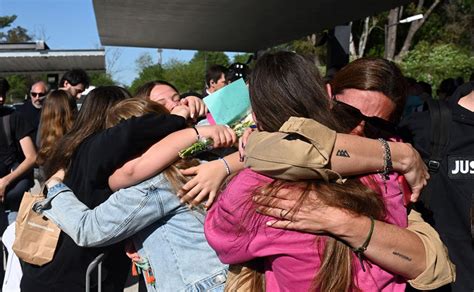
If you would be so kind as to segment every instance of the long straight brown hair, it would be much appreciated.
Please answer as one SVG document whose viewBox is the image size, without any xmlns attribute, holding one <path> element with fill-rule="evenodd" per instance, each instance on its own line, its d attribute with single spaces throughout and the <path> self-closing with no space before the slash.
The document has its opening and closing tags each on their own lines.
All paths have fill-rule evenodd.
<svg viewBox="0 0 474 292">
<path fill-rule="evenodd" d="M 291 52 L 277 52 L 263 55 L 256 63 L 250 79 L 249 87 L 251 104 L 256 118 L 258 127 L 262 130 L 270 132 L 276 132 L 288 118 L 292 116 L 310 118 L 337 131 L 341 129 L 331 111 L 330 100 L 327 94 L 320 75 L 313 63 L 302 56 Z M 334 183 L 326 183 L 321 181 L 289 182 L 280 180 L 276 180 L 269 184 L 255 190 L 254 194 L 276 192 L 282 188 L 292 188 L 302 193 L 295 207 L 296 212 L 304 202 L 311 201 L 311 194 L 317 194 L 315 204 L 321 203 L 379 219 L 383 219 L 385 212 L 384 204 L 381 197 L 366 187 L 357 179 L 353 178 L 341 185 Z M 339 291 L 358 290 L 353 273 L 353 255 L 350 249 L 346 244 L 331 237 L 326 237 L 321 265 L 313 280 L 312 289 L 319 289 L 323 291 Z M 322 243 L 318 237 L 318 246 Z"/>
<path fill-rule="evenodd" d="M 131 97 L 128 91 L 122 87 L 114 86 L 105 86 L 101 87 L 97 87 L 88 94 L 69 133 L 68 133 L 57 143 L 52 152 L 50 157 L 44 165 L 45 175 L 49 177 L 60 169 L 68 170 L 73 155 L 78 146 L 88 137 L 105 129 L 106 113 L 113 105 L 120 101 Z"/>
<path fill-rule="evenodd" d="M 53 90 L 47 95 L 42 108 L 40 120 L 41 120 L 39 131 L 40 140 L 39 145 L 39 149 L 36 163 L 41 166 L 45 163 L 46 159 L 50 156 L 54 146 L 72 127 L 72 125 L 77 115 L 77 106 L 75 97 L 70 96 L 65 90 Z"/>
</svg>

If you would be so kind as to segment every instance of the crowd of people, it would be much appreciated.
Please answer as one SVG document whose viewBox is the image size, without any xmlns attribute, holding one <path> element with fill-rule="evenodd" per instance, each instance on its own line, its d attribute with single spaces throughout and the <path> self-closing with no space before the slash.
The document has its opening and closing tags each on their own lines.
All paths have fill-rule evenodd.
<svg viewBox="0 0 474 292">
<path fill-rule="evenodd" d="M 430 85 L 405 77 L 395 63 L 381 58 L 362 58 L 349 63 L 325 82 L 315 65 L 305 57 L 292 52 L 280 51 L 263 54 L 250 66 L 238 62 L 228 67 L 213 65 L 207 69 L 203 94 L 181 94 L 169 81 L 157 80 L 144 84 L 133 93 L 119 86 L 99 86 L 88 92 L 79 111 L 76 101 L 89 86 L 88 75 L 81 69 L 66 72 L 54 91 L 42 80 L 33 84 L 23 105 L 14 108 L 3 105 L 10 84 L 0 77 L 1 129 L 0 201 L 3 230 L 11 235 L 23 193 L 33 187 L 33 176 L 47 186 L 47 198 L 36 211 L 53 221 L 62 230 L 52 261 L 40 267 L 23 261 L 17 266 L 18 282 L 10 281 L 9 286 L 26 291 L 85 291 L 88 266 L 99 254 L 104 254 L 100 277 L 92 277 L 91 290 L 122 291 L 132 266 L 142 274 L 140 289 L 151 291 L 402 291 L 411 290 L 474 291 L 473 215 L 474 159 L 474 101 L 473 80 L 462 85 L 448 95 L 432 97 Z M 248 128 L 240 139 L 229 126 L 208 123 L 209 112 L 202 99 L 240 78 L 247 82 L 255 127 Z M 213 148 L 227 149 L 188 159 L 178 158 L 178 152 L 203 138 L 211 138 Z M 449 141 L 437 156 L 433 157 L 434 132 L 447 123 Z M 447 108 L 451 114 L 447 122 L 434 118 L 433 104 Z"/>
</svg>

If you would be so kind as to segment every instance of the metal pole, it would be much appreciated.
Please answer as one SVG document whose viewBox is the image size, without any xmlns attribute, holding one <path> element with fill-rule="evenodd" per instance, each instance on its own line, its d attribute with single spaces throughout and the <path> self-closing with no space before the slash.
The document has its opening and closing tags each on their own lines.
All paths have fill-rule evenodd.
<svg viewBox="0 0 474 292">
<path fill-rule="evenodd" d="M 102 261 L 100 261 L 98 267 L 98 292 L 99 292 L 103 291 L 101 290 L 102 286 Z"/>
<path fill-rule="evenodd" d="M 99 272 L 98 279 L 98 292 L 101 292 L 101 286 L 102 288 L 101 281 L 102 281 L 101 274 L 101 265 L 105 254 L 101 253 L 103 254 L 99 254 L 89 265 L 86 272 L 86 292 L 90 292 L 90 275 L 94 269 L 98 266 L 98 274 Z"/>
</svg>

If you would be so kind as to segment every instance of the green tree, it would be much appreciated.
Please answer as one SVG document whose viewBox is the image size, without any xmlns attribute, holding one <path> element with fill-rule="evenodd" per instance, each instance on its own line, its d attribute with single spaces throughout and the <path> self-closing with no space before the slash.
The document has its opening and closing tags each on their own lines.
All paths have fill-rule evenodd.
<svg viewBox="0 0 474 292">
<path fill-rule="evenodd" d="M 184 70 L 177 70 L 173 68 L 168 76 L 169 80 L 176 80 L 178 89 L 182 92 L 194 91 L 201 92 L 204 87 L 206 70 L 211 66 L 216 64 L 219 65 L 228 66 L 230 62 L 229 57 L 223 52 L 197 51 L 187 65 L 188 66 L 179 67 Z M 179 73 L 177 74 L 171 73 L 172 72 Z M 170 69 L 174 67 L 175 66 L 171 66 Z"/>
<path fill-rule="evenodd" d="M 471 13 L 472 0 L 418 0 L 408 4 L 403 7 L 399 7 L 362 19 L 352 21 L 352 28 L 351 57 L 355 56 L 359 57 L 364 56 L 383 57 L 386 52 L 390 58 L 400 61 L 407 52 L 412 49 L 421 41 L 425 41 L 433 43 L 450 43 L 468 49 L 472 47 L 471 42 L 471 33 L 472 11 Z M 399 20 L 422 12 L 424 19 L 408 23 L 395 25 Z M 386 50 L 384 41 L 386 36 L 390 39 L 387 50 Z M 387 35 L 384 31 L 384 24 L 393 24 L 387 30 Z"/>
<path fill-rule="evenodd" d="M 29 92 L 29 88 L 28 84 L 31 83 L 31 80 L 25 76 L 21 75 L 13 75 L 6 77 L 10 85 L 10 90 L 9 90 L 6 102 L 8 104 L 12 104 L 21 102 L 25 99 L 25 95 Z"/>
<path fill-rule="evenodd" d="M 200 93 L 204 86 L 204 82 L 206 67 L 215 64 L 227 66 L 229 65 L 229 58 L 224 52 L 215 52 L 197 51 L 189 62 L 184 62 L 176 60 L 170 60 L 162 66 L 159 64 L 152 65 L 152 61 L 151 56 L 145 54 L 141 56 L 136 60 L 137 66 L 140 71 L 139 77 L 134 80 L 130 86 L 130 90 L 133 94 L 138 87 L 149 81 L 158 80 L 165 80 L 173 84 L 181 92 L 185 92 L 194 91 Z"/>
<path fill-rule="evenodd" d="M 8 42 L 15 43 L 29 41 L 33 38 L 28 34 L 28 32 L 26 29 L 20 26 L 10 28 L 15 20 L 17 19 L 17 15 L 12 15 L 8 16 L 0 16 L 0 42 Z M 6 77 L 10 85 L 10 90 L 7 97 L 6 103 L 16 103 L 21 102 L 25 99 L 25 95 L 29 90 L 29 85 L 32 81 L 31 76 L 27 77 L 22 75 L 13 75 Z M 4 29 L 9 28 L 8 31 Z"/>
<path fill-rule="evenodd" d="M 424 40 L 430 42 L 438 42 L 455 44 L 466 49 L 472 49 L 472 45 L 471 41 L 474 41 L 471 37 L 472 35 L 472 0 L 453 0 L 444 2 L 442 6 L 433 13 L 432 18 L 428 19 L 426 25 L 421 28 L 427 31 L 420 31 L 420 40 Z"/>
<path fill-rule="evenodd" d="M 147 52 L 142 54 L 141 54 L 135 61 L 137 67 L 139 71 L 143 71 L 144 69 L 153 65 L 153 60 L 151 55 L 149 55 L 151 54 Z"/>
<path fill-rule="evenodd" d="M 165 79 L 164 76 L 164 69 L 158 64 L 150 66 L 149 66 L 145 68 L 140 72 L 138 77 L 133 81 L 129 89 L 132 94 L 136 93 L 137 88 L 146 83 L 155 80 L 161 80 Z"/>
<path fill-rule="evenodd" d="M 89 75 L 90 80 L 90 84 L 96 86 L 106 86 L 117 85 L 117 82 L 113 80 L 112 76 L 110 74 L 103 72 L 99 72 L 101 73 L 93 73 Z"/>
<path fill-rule="evenodd" d="M 292 51 L 310 58 L 314 60 L 315 65 L 320 66 L 325 63 L 326 55 L 326 48 L 324 39 L 327 32 L 322 32 L 320 33 L 315 33 L 302 38 L 291 41 L 274 47 L 269 49 L 268 51 L 274 51 L 285 50 Z"/>
<path fill-rule="evenodd" d="M 422 41 L 412 50 L 408 53 L 400 64 L 404 74 L 409 77 L 412 77 L 419 81 L 423 81 L 431 83 L 435 92 L 441 81 L 447 78 L 455 78 L 460 76 L 467 80 L 474 69 L 474 56 L 468 51 L 452 44 L 432 44 Z"/>
<path fill-rule="evenodd" d="M 0 31 L 0 41 L 3 41 L 13 43 L 26 42 L 32 40 L 32 36 L 28 33 L 27 29 L 20 26 L 16 26 L 11 28 L 5 32 L 4 31 Z M 16 14 L 9 16 L 0 16 L 0 30 L 11 27 L 13 23 L 17 18 Z"/>
<path fill-rule="evenodd" d="M 226 66 L 230 65 L 229 64 L 229 57 L 223 52 L 213 52 L 203 51 L 199 51 L 194 54 L 194 55 L 190 62 L 195 64 L 197 63 L 202 64 L 204 73 L 209 66 L 216 64 Z"/>
<path fill-rule="evenodd" d="M 253 54 L 248 53 L 244 53 L 242 54 L 237 54 L 233 56 L 233 63 L 247 63 L 247 62 L 252 55 Z"/>
<path fill-rule="evenodd" d="M 28 33 L 27 29 L 24 28 L 20 26 L 18 26 L 7 31 L 7 41 L 11 43 L 14 43 L 27 42 L 32 40 L 32 38 Z"/>
<path fill-rule="evenodd" d="M 9 16 L 0 16 L 0 30 L 2 30 L 5 28 L 10 27 L 12 23 L 16 20 L 17 16 L 16 15 L 13 15 Z M 0 31 L 0 41 L 7 41 L 7 36 L 9 34 L 2 31 Z"/>
<path fill-rule="evenodd" d="M 205 71 L 204 64 L 200 62 L 191 62 L 187 63 L 174 60 L 172 60 L 164 65 L 165 69 L 165 80 L 166 80 L 176 86 L 181 93 L 188 92 L 196 92 L 200 93 L 204 87 Z"/>
</svg>

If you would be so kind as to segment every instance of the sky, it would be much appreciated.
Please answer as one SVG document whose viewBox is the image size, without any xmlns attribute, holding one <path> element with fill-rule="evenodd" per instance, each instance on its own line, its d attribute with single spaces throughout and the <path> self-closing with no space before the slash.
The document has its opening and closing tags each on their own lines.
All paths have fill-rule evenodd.
<svg viewBox="0 0 474 292">
<path fill-rule="evenodd" d="M 17 15 L 17 19 L 12 26 L 21 26 L 27 29 L 29 33 L 35 35 L 35 40 L 45 40 L 47 44 L 52 50 L 68 49 L 94 49 L 101 48 L 92 2 L 92 0 L 0 0 L 0 16 L 13 15 Z M 112 69 L 113 77 L 118 82 L 128 85 L 138 76 L 135 60 L 141 55 L 148 52 L 152 57 L 154 62 L 157 62 L 158 54 L 156 49 L 129 47 L 114 47 L 106 46 L 106 55 L 113 55 L 108 53 L 114 53 L 119 56 Z M 184 50 L 170 50 L 166 49 L 162 51 L 162 62 L 165 63 L 171 59 L 175 59 L 188 62 L 196 51 Z"/>
</svg>

